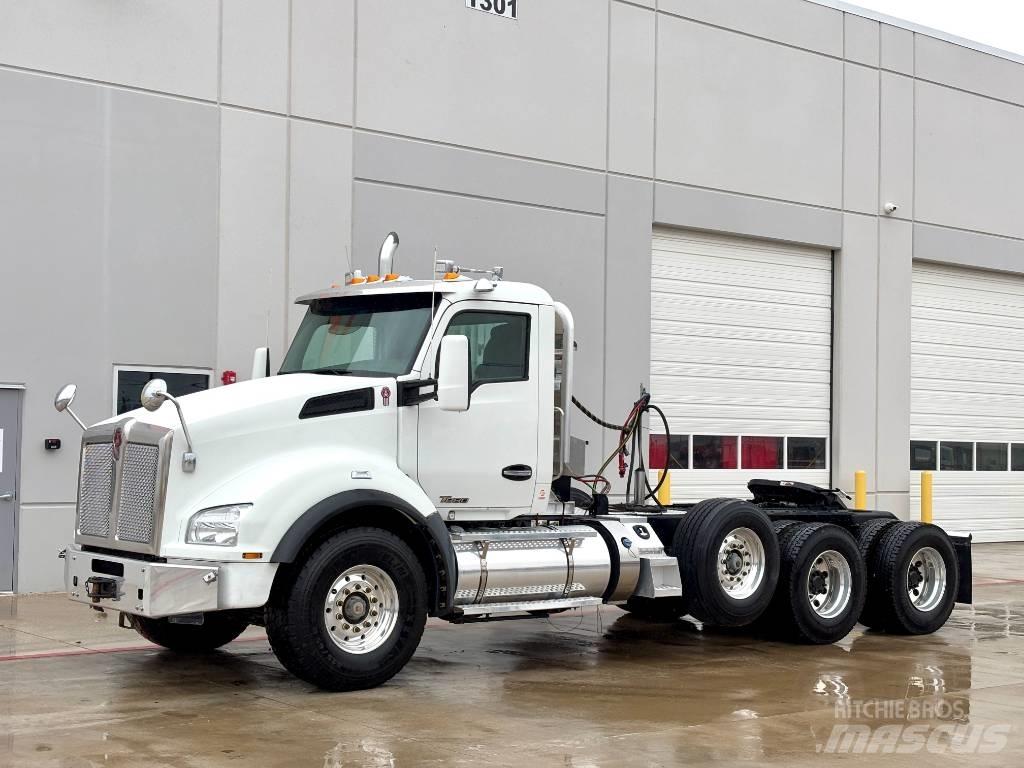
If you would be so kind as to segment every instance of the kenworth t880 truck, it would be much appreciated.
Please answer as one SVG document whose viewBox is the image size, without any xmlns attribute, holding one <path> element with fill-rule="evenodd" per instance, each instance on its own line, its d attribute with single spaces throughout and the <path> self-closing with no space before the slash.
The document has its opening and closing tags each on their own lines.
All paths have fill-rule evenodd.
<svg viewBox="0 0 1024 768">
<path fill-rule="evenodd" d="M 156 379 L 143 388 L 141 408 L 91 426 L 83 433 L 74 542 L 63 552 L 68 596 L 95 609 L 118 611 L 120 623 L 174 652 L 208 651 L 232 641 L 250 624 L 265 626 L 273 651 L 291 673 L 323 689 L 348 690 L 380 685 L 401 670 L 416 650 L 429 615 L 455 623 L 534 617 L 609 603 L 650 621 L 674 621 L 687 614 L 708 625 L 758 628 L 803 643 L 832 643 L 858 623 L 899 634 L 929 634 L 944 625 L 956 602 L 970 602 L 970 538 L 885 513 L 850 510 L 840 492 L 786 481 L 751 480 L 749 499 L 712 499 L 693 504 L 662 504 L 643 461 L 642 430 L 669 426 L 645 393 L 621 425 L 582 412 L 615 432 L 616 452 L 589 476 L 572 454 L 574 327 L 572 313 L 538 286 L 504 281 L 502 268 L 470 269 L 443 261 L 434 279 L 416 280 L 395 273 L 396 234 L 382 245 L 378 275 L 350 273 L 344 283 L 298 299 L 308 310 L 276 375 L 269 375 L 268 351 L 256 350 L 252 380 L 176 398 Z M 629 455 L 631 493 L 611 504 L 605 467 Z M 71 384 L 57 395 L 57 410 L 68 410 L 75 390 Z"/>
</svg>

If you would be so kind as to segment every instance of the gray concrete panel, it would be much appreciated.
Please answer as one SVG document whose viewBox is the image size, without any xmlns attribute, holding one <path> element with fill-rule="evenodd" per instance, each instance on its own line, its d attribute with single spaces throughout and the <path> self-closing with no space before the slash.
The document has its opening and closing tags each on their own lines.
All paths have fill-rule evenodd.
<svg viewBox="0 0 1024 768">
<path fill-rule="evenodd" d="M 880 167 L 879 206 L 892 202 L 899 207 L 893 217 L 911 219 L 914 214 L 914 153 L 914 81 L 910 78 L 886 72 L 881 72 L 880 115 Z"/>
<path fill-rule="evenodd" d="M 474 266 L 504 265 L 506 280 L 533 282 L 547 289 L 555 299 L 568 304 L 577 324 L 576 393 L 583 402 L 599 407 L 602 400 L 605 363 L 604 319 L 604 217 L 539 208 L 518 204 L 492 202 L 454 195 L 357 181 L 354 186 L 353 242 L 356 268 L 375 270 L 380 241 L 392 229 L 401 236 L 400 262 L 403 273 L 422 278 L 432 274 L 433 251 L 436 245 L 439 257 Z M 600 446 L 601 429 L 577 419 L 577 436 L 591 441 L 591 446 Z"/>
<path fill-rule="evenodd" d="M 30 2 L 5 1 L 0 12 L 0 63 L 113 83 L 213 100 L 217 97 L 219 22 L 219 4 L 217 0 L 196 0 L 185 2 L 102 3 L 73 0 L 34 0 Z"/>
<path fill-rule="evenodd" d="M 842 198 L 842 89 L 843 65 L 841 61 L 664 15 L 659 22 L 656 170 L 658 179 L 838 208 Z"/>
<path fill-rule="evenodd" d="M 1021 63 L 971 49 L 924 35 L 916 35 L 916 76 L 922 79 L 944 84 L 999 99 L 1024 105 L 1024 67 Z"/>
<path fill-rule="evenodd" d="M 876 436 L 875 422 L 878 398 L 876 387 L 877 368 L 878 250 L 878 218 L 847 214 L 844 218 L 844 247 L 836 253 L 834 269 L 833 400 L 832 483 L 849 492 L 853 490 L 855 471 L 862 470 L 867 473 L 868 489 L 871 493 L 877 489 Z"/>
<path fill-rule="evenodd" d="M 522 10 L 514 22 L 443 0 L 424 0 L 414 3 L 387 0 L 360 4 L 358 11 L 356 121 L 359 127 L 592 168 L 604 168 L 606 151 L 608 3 L 595 3 L 591 0 L 566 0 Z"/>
<path fill-rule="evenodd" d="M 608 121 L 608 170 L 650 177 L 654 172 L 654 121 L 656 70 L 655 51 L 655 15 L 637 7 L 613 1 L 611 5 L 610 66 Z"/>
<path fill-rule="evenodd" d="M 793 3 L 788 0 L 731 0 L 725 3 L 718 0 L 659 0 L 659 10 L 710 24 L 735 30 L 838 57 L 843 57 L 843 16 L 841 12 L 808 2 Z"/>
<path fill-rule="evenodd" d="M 288 336 L 293 335 L 306 309 L 292 303 L 298 296 L 343 281 L 351 259 L 352 163 L 352 133 L 350 129 L 293 120 L 291 131 L 288 266 Z M 400 255 L 398 266 L 403 267 Z"/>
<path fill-rule="evenodd" d="M 881 492 L 903 494 L 909 494 L 909 471 L 911 348 L 911 284 L 912 280 L 913 228 L 909 222 L 883 218 L 879 220 L 877 392 L 877 489 Z"/>
<path fill-rule="evenodd" d="M 63 574 L 63 561 L 57 558 L 57 551 L 73 541 L 74 533 L 75 505 L 71 504 L 38 504 L 22 505 L 19 520 L 19 542 L 17 566 L 18 592 L 22 593 L 58 591 L 64 589 Z"/>
<path fill-rule="evenodd" d="M 222 0 L 221 98 L 225 103 L 284 113 L 288 107 L 289 53 L 289 2 L 282 0 Z"/>
<path fill-rule="evenodd" d="M 879 74 L 877 70 L 847 63 L 844 72 L 845 80 L 844 103 L 844 180 L 843 209 L 875 215 L 879 212 Z"/>
<path fill-rule="evenodd" d="M 779 240 L 828 247 L 839 247 L 842 243 L 842 214 L 838 211 L 677 185 L 656 183 L 654 222 L 658 224 Z"/>
<path fill-rule="evenodd" d="M 419 141 L 357 132 L 354 138 L 354 174 L 357 179 L 388 183 L 590 213 L 603 213 L 605 205 L 605 174 Z"/>
<path fill-rule="evenodd" d="M 352 124 L 355 53 L 355 0 L 292 0 L 291 69 L 291 114 L 348 125 Z"/>
<path fill-rule="evenodd" d="M 913 244 L 913 255 L 914 259 L 1008 272 L 1024 273 L 1024 240 L 994 236 L 919 223 L 914 225 Z"/>
<path fill-rule="evenodd" d="M 217 325 L 218 166 L 220 145 L 218 109 L 212 106 L 120 90 L 109 90 L 109 154 L 105 182 L 108 186 L 103 267 L 109 281 L 110 311 L 109 340 L 113 364 L 214 366 L 217 344 L 210 330 Z"/>
<path fill-rule="evenodd" d="M 239 110 L 223 109 L 221 134 L 220 237 L 217 368 L 235 370 L 241 379 L 249 378 L 253 349 L 267 345 L 271 346 L 271 364 L 275 369 L 282 360 L 285 347 L 286 308 L 288 304 L 285 260 L 287 217 L 287 124 L 285 118 Z"/>
<path fill-rule="evenodd" d="M 847 60 L 873 67 L 878 67 L 880 60 L 880 24 L 876 21 L 852 14 L 844 14 L 844 55 Z"/>
<path fill-rule="evenodd" d="M 641 383 L 650 390 L 651 298 L 651 263 L 654 186 L 650 181 L 610 176 L 608 182 L 607 247 L 605 271 L 605 331 L 604 342 L 607 354 L 605 363 L 603 412 L 608 420 L 621 423 L 638 396 Z M 607 456 L 617 445 L 617 434 L 604 430 L 602 455 Z M 586 418 L 576 412 L 573 417 L 577 422 Z M 591 446 L 590 455 L 596 454 L 597 446 Z"/>
<path fill-rule="evenodd" d="M 1024 237 L 1021 192 L 1024 186 L 1024 108 L 919 81 L 916 85 L 916 191 L 915 216 L 920 221 L 1015 237 Z"/>
<path fill-rule="evenodd" d="M 914 33 L 906 29 L 882 23 L 881 25 L 880 46 L 880 66 L 884 69 L 891 70 L 902 74 L 914 76 Z"/>
</svg>

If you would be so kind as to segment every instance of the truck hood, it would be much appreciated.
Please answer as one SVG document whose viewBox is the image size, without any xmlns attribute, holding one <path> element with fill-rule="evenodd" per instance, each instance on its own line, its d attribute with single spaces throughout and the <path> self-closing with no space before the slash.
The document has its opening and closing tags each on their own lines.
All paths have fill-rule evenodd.
<svg viewBox="0 0 1024 768">
<path fill-rule="evenodd" d="M 249 432 L 255 429 L 273 428 L 284 422 L 295 423 L 303 406 L 310 398 L 373 387 L 375 404 L 381 387 L 396 388 L 394 379 L 295 373 L 242 382 L 228 386 L 222 386 L 180 397 L 179 401 L 187 424 L 197 447 L 216 422 L 217 439 L 222 439 L 230 432 Z M 157 411 L 150 412 L 140 408 L 109 419 L 102 423 L 116 422 L 128 417 L 180 431 L 180 423 L 173 404 L 166 401 Z"/>
</svg>

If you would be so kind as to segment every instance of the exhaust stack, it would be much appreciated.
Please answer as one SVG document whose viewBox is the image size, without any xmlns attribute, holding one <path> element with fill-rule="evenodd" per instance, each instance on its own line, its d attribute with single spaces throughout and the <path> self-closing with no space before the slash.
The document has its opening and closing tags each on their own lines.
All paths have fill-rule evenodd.
<svg viewBox="0 0 1024 768">
<path fill-rule="evenodd" d="M 382 278 L 395 273 L 395 258 L 399 244 L 399 235 L 395 232 L 391 232 L 385 238 L 380 248 L 378 270 L 377 274 L 381 276 Z"/>
</svg>

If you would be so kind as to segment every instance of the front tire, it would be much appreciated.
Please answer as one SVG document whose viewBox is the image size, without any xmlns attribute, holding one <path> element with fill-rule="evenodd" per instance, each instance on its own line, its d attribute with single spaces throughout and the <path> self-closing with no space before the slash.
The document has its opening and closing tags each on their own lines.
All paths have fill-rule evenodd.
<svg viewBox="0 0 1024 768">
<path fill-rule="evenodd" d="M 131 616 L 131 623 L 135 630 L 146 640 L 179 653 L 203 653 L 212 651 L 235 640 L 249 625 L 248 617 L 241 613 L 223 611 L 205 613 L 202 625 L 172 623 L 166 618 L 152 618 L 140 616 Z"/>
<path fill-rule="evenodd" d="M 673 542 L 673 551 L 679 562 L 684 599 L 689 601 L 690 613 L 701 622 L 724 627 L 739 627 L 751 624 L 767 609 L 774 593 L 779 572 L 779 545 L 771 521 L 764 512 L 747 502 L 734 499 L 713 499 L 698 503 L 688 512 L 676 530 Z"/>
<path fill-rule="evenodd" d="M 324 542 L 303 561 L 292 578 L 285 577 L 273 590 L 266 611 L 266 626 L 272 649 L 283 666 L 298 677 L 325 690 L 342 691 L 370 688 L 386 682 L 404 667 L 417 648 L 425 626 L 427 610 L 426 583 L 423 570 L 409 546 L 394 534 L 377 528 L 363 527 L 342 531 Z"/>
</svg>

